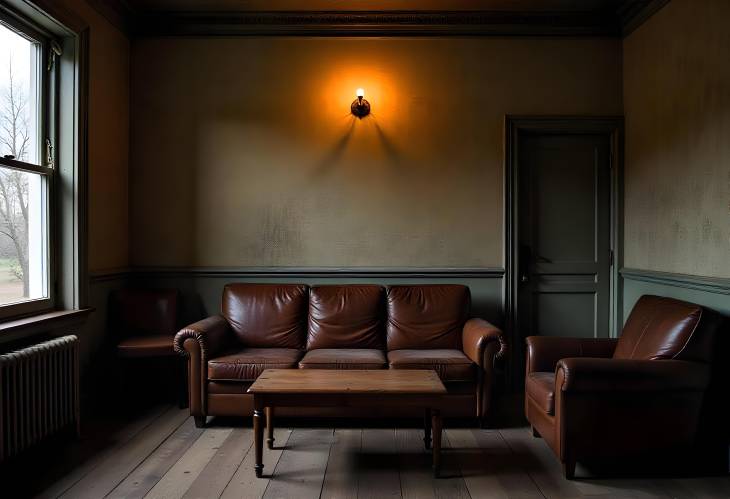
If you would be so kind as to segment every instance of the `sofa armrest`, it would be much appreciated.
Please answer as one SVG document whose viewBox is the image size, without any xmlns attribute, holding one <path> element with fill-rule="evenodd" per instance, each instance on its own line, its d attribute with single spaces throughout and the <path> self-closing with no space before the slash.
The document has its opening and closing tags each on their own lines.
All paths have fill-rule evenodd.
<svg viewBox="0 0 730 499">
<path fill-rule="evenodd" d="M 502 331 L 498 328 L 483 319 L 476 318 L 472 318 L 465 323 L 462 333 L 462 346 L 464 354 L 481 368 L 485 369 L 489 367 L 487 363 L 491 363 L 495 359 L 500 359 L 505 356 L 507 349 L 506 340 Z M 487 348 L 490 343 L 494 343 L 499 347 L 494 349 L 495 351 L 494 359 L 486 359 L 484 354 Z"/>
<path fill-rule="evenodd" d="M 224 349 L 230 338 L 230 328 L 228 322 L 221 316 L 211 316 L 188 326 L 180 330 L 176 335 L 174 339 L 174 348 L 177 353 L 187 357 L 189 356 L 189 352 L 186 346 L 186 340 L 191 339 L 196 341 L 200 350 L 201 360 L 205 361 Z"/>
<path fill-rule="evenodd" d="M 532 372 L 554 372 L 557 364 L 562 358 L 576 357 L 609 358 L 613 355 L 618 339 L 579 338 L 536 336 L 531 336 L 526 339 L 527 345 L 527 357 L 526 370 L 528 374 Z"/>
<path fill-rule="evenodd" d="M 677 360 L 643 360 L 621 359 L 579 358 L 567 358 L 559 361 L 557 367 L 556 388 L 564 393 L 619 392 L 698 391 L 704 391 L 709 383 L 710 376 L 709 367 L 701 363 Z"/>
</svg>

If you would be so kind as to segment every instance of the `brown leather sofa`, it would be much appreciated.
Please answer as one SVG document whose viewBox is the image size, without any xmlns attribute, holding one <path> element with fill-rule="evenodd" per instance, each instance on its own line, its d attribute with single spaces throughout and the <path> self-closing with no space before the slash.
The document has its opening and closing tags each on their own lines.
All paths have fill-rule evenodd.
<svg viewBox="0 0 730 499">
<path fill-rule="evenodd" d="M 646 295 L 638 300 L 618 340 L 545 337 L 528 337 L 525 397 L 526 416 L 536 435 L 542 436 L 563 464 L 566 478 L 573 478 L 576 461 L 629 456 L 636 457 L 688 450 L 694 443 L 705 394 L 710 378 L 713 345 L 722 320 L 720 316 L 698 305 L 667 298 Z"/>
<path fill-rule="evenodd" d="M 247 388 L 266 369 L 434 369 L 448 388 L 451 402 L 444 415 L 483 418 L 488 414 L 494 378 L 494 361 L 504 355 L 506 347 L 502 331 L 481 319 L 469 319 L 470 297 L 469 287 L 457 285 L 390 286 L 358 285 L 310 286 L 299 284 L 228 284 L 223 291 L 222 314 L 204 319 L 181 330 L 175 337 L 175 350 L 188 357 L 190 410 L 198 426 L 203 426 L 208 415 L 247 416 L 252 414 L 252 397 L 246 393 Z M 417 414 L 372 411 L 363 413 L 351 408 L 283 408 L 276 413 L 285 416 L 409 416 Z"/>
</svg>

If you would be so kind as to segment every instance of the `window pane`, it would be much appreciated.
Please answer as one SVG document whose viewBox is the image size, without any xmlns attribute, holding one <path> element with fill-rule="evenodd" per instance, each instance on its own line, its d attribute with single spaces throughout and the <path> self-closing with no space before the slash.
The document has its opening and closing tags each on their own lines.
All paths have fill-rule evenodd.
<svg viewBox="0 0 730 499">
<path fill-rule="evenodd" d="M 41 175 L 0 167 L 0 305 L 47 296 L 47 277 L 46 201 L 47 180 Z"/>
<path fill-rule="evenodd" d="M 38 71 L 40 48 L 38 43 L 32 42 L 0 23 L 0 156 L 11 156 L 18 160 L 30 163 L 40 164 L 39 117 L 39 86 Z"/>
</svg>

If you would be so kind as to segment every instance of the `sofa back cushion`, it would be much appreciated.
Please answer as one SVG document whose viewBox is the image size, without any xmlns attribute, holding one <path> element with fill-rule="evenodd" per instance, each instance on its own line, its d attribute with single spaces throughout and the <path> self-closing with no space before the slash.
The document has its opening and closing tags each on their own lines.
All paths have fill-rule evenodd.
<svg viewBox="0 0 730 499">
<path fill-rule="evenodd" d="M 670 359 L 704 360 L 711 348 L 712 335 L 708 335 L 699 327 L 705 311 L 698 305 L 669 298 L 649 295 L 644 295 L 636 303 L 623 329 L 614 353 L 614 358 L 621 359 L 651 360 Z"/>
<path fill-rule="evenodd" d="M 265 348 L 269 347 L 302 349 L 304 347 L 308 296 L 308 286 L 300 284 L 259 284 L 237 283 L 226 285 L 223 292 L 222 313 L 243 345 L 250 347 Z"/>
<path fill-rule="evenodd" d="M 307 345 L 307 350 L 339 348 L 357 349 L 355 348 L 384 349 L 384 288 L 376 285 L 332 285 L 312 287 L 310 291 Z"/>
<path fill-rule="evenodd" d="M 413 286 L 402 285 L 387 287 L 387 347 L 388 351 L 402 349 L 461 349 L 462 328 L 468 317 L 470 305 L 470 292 L 468 287 L 461 285 L 423 285 Z"/>
</svg>

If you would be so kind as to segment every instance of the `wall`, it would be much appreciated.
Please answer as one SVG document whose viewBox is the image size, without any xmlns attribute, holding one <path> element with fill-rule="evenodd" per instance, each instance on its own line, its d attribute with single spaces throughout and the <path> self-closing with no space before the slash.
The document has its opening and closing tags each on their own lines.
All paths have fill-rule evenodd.
<svg viewBox="0 0 730 499">
<path fill-rule="evenodd" d="M 730 67 L 727 56 L 730 51 L 730 33 L 726 25 L 730 15 L 730 3 L 724 0 L 673 0 L 624 40 L 624 99 L 626 123 L 625 195 L 625 266 L 631 270 L 626 274 L 624 308 L 627 313 L 641 294 L 650 293 L 675 297 L 704 304 L 730 314 L 730 156 Z"/>
<path fill-rule="evenodd" d="M 502 267 L 503 120 L 505 114 L 622 114 L 620 41 L 605 39 L 495 38 L 147 38 L 132 42 L 132 131 L 130 193 L 132 236 L 131 262 L 134 266 L 323 267 Z M 359 121 L 348 114 L 356 87 L 364 87 L 373 108 L 371 116 Z"/>
<path fill-rule="evenodd" d="M 129 91 L 130 45 L 127 37 L 93 9 L 83 0 L 62 0 L 52 7 L 71 12 L 73 16 L 80 18 L 89 26 L 89 57 L 88 149 L 88 263 L 90 274 L 88 306 L 95 309 L 83 327 L 74 332 L 80 337 L 82 370 L 87 371 L 90 366 L 100 361 L 99 351 L 105 346 L 107 301 L 110 292 L 123 286 L 126 276 L 118 274 L 107 275 L 110 269 L 126 268 L 129 264 L 128 169 L 129 149 Z"/>
<path fill-rule="evenodd" d="M 624 96 L 626 123 L 625 210 L 625 263 L 627 267 L 674 273 L 730 278 L 730 135 L 730 65 L 728 61 L 730 37 L 726 22 L 730 17 L 730 2 L 723 0 L 673 0 L 624 41 Z"/>
</svg>

